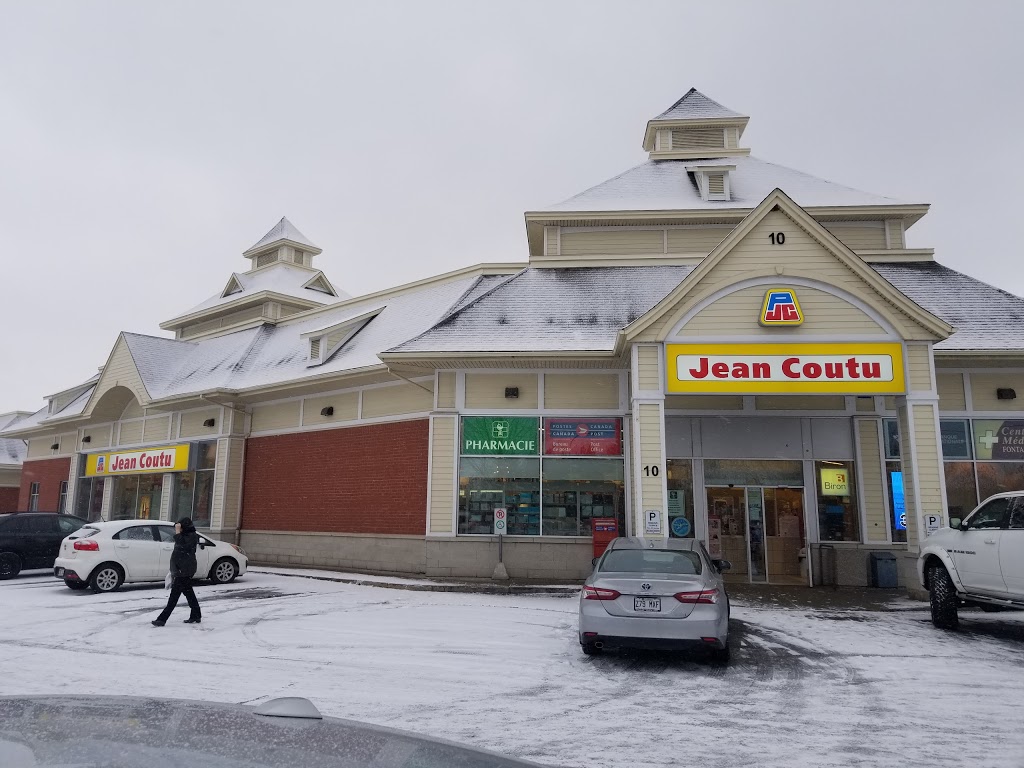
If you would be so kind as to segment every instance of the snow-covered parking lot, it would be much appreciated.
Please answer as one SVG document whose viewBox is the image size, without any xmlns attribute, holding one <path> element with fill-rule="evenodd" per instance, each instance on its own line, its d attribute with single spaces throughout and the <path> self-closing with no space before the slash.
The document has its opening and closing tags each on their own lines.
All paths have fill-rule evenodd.
<svg viewBox="0 0 1024 768">
<path fill-rule="evenodd" d="M 747 598 L 733 605 L 734 662 L 726 669 L 655 653 L 587 659 L 576 640 L 576 598 L 426 592 L 361 586 L 254 571 L 230 586 L 196 588 L 205 613 L 202 625 L 183 625 L 188 612 L 183 602 L 164 629 L 149 625 L 167 596 L 162 587 L 133 587 L 108 595 L 72 591 L 40 571 L 0 584 L 0 694 L 129 694 L 251 703 L 282 695 L 308 697 L 325 713 L 446 738 L 553 765 L 630 768 L 642 766 L 1024 766 L 1024 613 L 965 613 L 962 633 L 944 633 L 930 626 L 925 608 L 903 601 L 887 612 L 777 607 Z"/>
</svg>

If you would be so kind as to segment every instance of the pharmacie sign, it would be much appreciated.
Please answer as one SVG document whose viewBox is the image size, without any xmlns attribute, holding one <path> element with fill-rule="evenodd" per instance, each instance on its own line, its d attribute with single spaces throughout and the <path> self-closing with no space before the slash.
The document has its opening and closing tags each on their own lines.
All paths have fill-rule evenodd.
<svg viewBox="0 0 1024 768">
<path fill-rule="evenodd" d="M 539 451 L 539 419 L 523 417 L 463 417 L 462 422 L 462 455 L 537 455 Z"/>
<path fill-rule="evenodd" d="M 905 392 L 902 345 L 898 343 L 839 343 L 835 344 L 666 344 L 667 393 L 769 393 L 784 394 L 863 393 L 896 394 Z"/>
<path fill-rule="evenodd" d="M 176 445 L 150 448 L 138 451 L 96 454 L 87 455 L 86 474 L 88 476 L 98 476 L 155 473 L 182 472 L 189 469 L 190 444 Z"/>
</svg>

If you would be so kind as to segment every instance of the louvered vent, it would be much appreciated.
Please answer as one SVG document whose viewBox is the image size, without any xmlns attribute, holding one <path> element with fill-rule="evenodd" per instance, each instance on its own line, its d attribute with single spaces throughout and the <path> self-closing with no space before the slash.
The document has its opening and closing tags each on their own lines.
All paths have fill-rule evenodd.
<svg viewBox="0 0 1024 768">
<path fill-rule="evenodd" d="M 304 252 L 299 250 L 295 250 L 293 258 L 293 262 L 297 264 L 304 264 Z"/>
<path fill-rule="evenodd" d="M 709 198 L 724 198 L 725 194 L 725 178 L 724 174 L 709 174 L 708 179 L 708 188 Z"/>
<path fill-rule="evenodd" d="M 709 149 L 724 149 L 724 130 L 720 129 L 672 129 L 672 151 L 691 151 Z"/>
<path fill-rule="evenodd" d="M 317 360 L 320 358 L 321 342 L 321 338 L 317 338 L 310 341 L 310 360 Z"/>
<path fill-rule="evenodd" d="M 256 267 L 258 268 L 272 264 L 277 260 L 277 252 L 260 255 L 256 260 Z"/>
</svg>

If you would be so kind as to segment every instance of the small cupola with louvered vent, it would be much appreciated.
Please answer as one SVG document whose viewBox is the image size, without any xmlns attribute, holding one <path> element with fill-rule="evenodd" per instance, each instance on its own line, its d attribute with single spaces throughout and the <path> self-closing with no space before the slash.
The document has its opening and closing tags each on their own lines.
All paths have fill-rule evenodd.
<svg viewBox="0 0 1024 768">
<path fill-rule="evenodd" d="M 748 155 L 750 150 L 739 146 L 739 141 L 750 118 L 725 107 L 704 95 L 692 87 L 687 93 L 667 110 L 648 122 L 643 144 L 651 159 L 703 159 L 743 155 Z"/>
<path fill-rule="evenodd" d="M 259 241 L 244 252 L 243 256 L 250 259 L 253 270 L 281 262 L 313 268 L 313 258 L 323 252 L 295 227 L 285 216 L 280 221 Z"/>
</svg>

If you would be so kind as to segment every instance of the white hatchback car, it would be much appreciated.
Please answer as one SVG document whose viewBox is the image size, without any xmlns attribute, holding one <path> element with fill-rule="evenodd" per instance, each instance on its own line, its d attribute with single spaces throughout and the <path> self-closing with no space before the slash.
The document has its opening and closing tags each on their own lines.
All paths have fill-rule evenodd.
<svg viewBox="0 0 1024 768">
<path fill-rule="evenodd" d="M 125 583 L 162 582 L 169 571 L 171 554 L 174 546 L 174 523 L 140 520 L 90 522 L 64 539 L 54 565 L 54 576 L 63 580 L 70 589 L 80 590 L 90 586 L 95 592 L 112 592 Z M 195 579 L 207 578 L 217 584 L 227 584 L 246 572 L 248 557 L 240 547 L 199 534 L 200 543 L 196 553 L 197 567 Z"/>
</svg>

